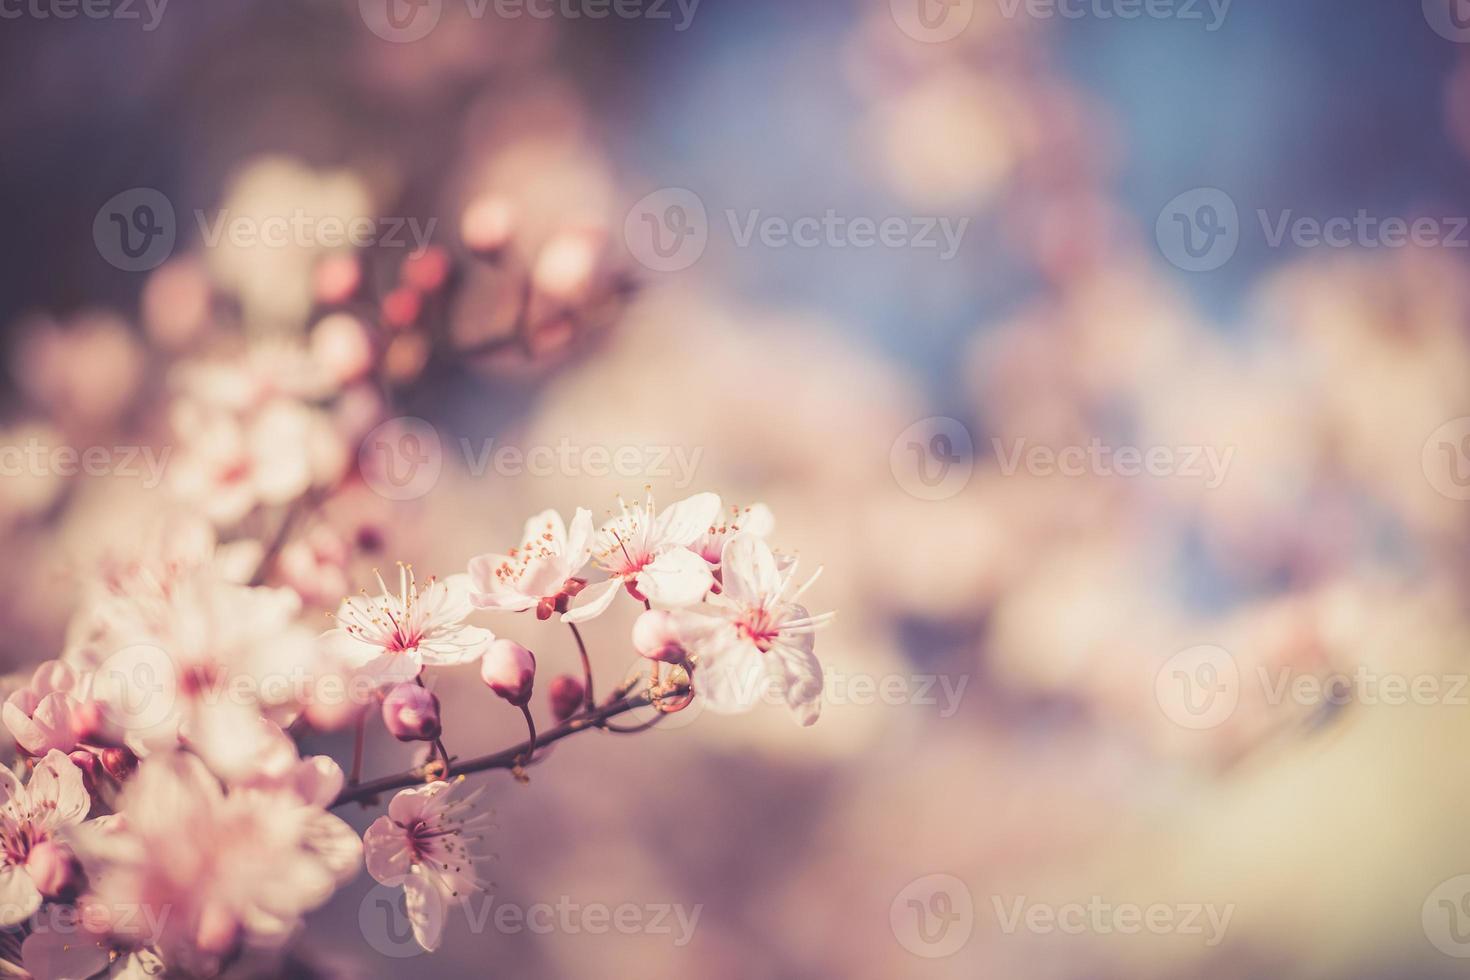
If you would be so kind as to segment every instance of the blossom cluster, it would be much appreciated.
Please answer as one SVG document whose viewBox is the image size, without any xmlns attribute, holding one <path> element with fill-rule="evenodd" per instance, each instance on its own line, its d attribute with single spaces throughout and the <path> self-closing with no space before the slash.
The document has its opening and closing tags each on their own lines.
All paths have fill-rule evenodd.
<svg viewBox="0 0 1470 980">
<path fill-rule="evenodd" d="M 464 554 L 465 566 L 439 577 L 400 562 L 390 574 L 364 568 L 397 542 L 399 514 L 377 493 L 365 438 L 392 415 L 396 398 L 435 369 L 503 355 L 539 366 L 572 341 L 625 286 L 604 264 L 602 236 L 574 227 L 554 233 L 526 260 L 516 260 L 515 210 L 499 198 L 466 209 L 458 257 L 437 244 L 384 271 L 365 253 L 327 255 L 315 267 L 310 327 L 263 338 L 229 316 L 232 302 L 184 258 L 159 271 L 144 305 L 162 311 L 160 409 L 173 434 L 163 521 L 84 574 L 62 648 L 4 697 L 0 722 L 16 745 L 12 768 L 0 767 L 0 971 L 14 967 L 41 979 L 104 976 L 210 976 L 235 967 L 277 973 L 308 916 L 361 872 L 401 892 L 417 943 L 431 951 L 442 943 L 447 910 L 485 887 L 483 841 L 491 816 L 479 803 L 487 770 L 509 769 L 520 782 L 546 755 L 537 748 L 581 730 L 639 731 L 700 699 L 714 711 L 748 710 L 770 684 L 806 725 L 816 720 L 823 686 L 812 634 L 826 619 L 799 606 L 795 561 L 766 544 L 773 523 L 766 507 L 727 508 L 709 492 L 657 510 L 651 496 L 595 525 L 590 510 L 578 509 L 568 525 L 554 509 L 535 515 L 507 553 Z M 528 738 L 504 751 L 477 756 L 448 723 L 438 696 L 474 663 L 487 690 L 520 712 Z M 646 682 L 623 680 L 599 701 L 579 624 L 607 613 L 621 593 L 642 606 L 628 643 L 649 660 Z M 536 654 L 476 620 L 528 611 L 565 621 L 581 663 L 541 686 L 554 727 L 535 724 Z M 515 301 L 508 334 L 457 339 L 446 314 L 469 267 L 498 278 Z M 365 743 L 378 732 L 419 748 L 408 771 L 364 777 Z M 349 806 L 382 809 L 361 836 L 335 812 Z M 335 733 L 350 734 L 350 755 L 314 754 L 303 746 L 338 743 Z M 636 708 L 652 708 L 653 721 L 623 728 L 612 719 Z"/>
<path fill-rule="evenodd" d="M 811 616 L 798 600 L 813 579 L 797 587 L 797 560 L 771 551 L 771 516 L 764 506 L 724 509 L 718 496 L 702 492 L 660 511 L 650 496 L 594 527 L 590 510 L 578 509 L 569 525 L 552 509 L 530 518 L 517 547 L 468 559 L 467 571 L 423 580 L 402 564 L 395 582 L 341 601 L 325 633 L 305 626 L 303 598 L 292 588 L 242 583 L 239 562 L 205 522 L 178 522 L 128 562 L 113 567 L 92 587 L 60 659 L 46 662 L 0 707 L 0 718 L 22 752 L 17 771 L 0 768 L 0 926 L 26 932 L 20 956 L 36 976 L 146 975 L 162 969 L 207 976 L 239 959 L 278 951 L 361 865 L 381 884 L 402 888 L 415 938 L 430 951 L 441 943 L 447 909 L 485 887 L 479 844 L 490 816 L 474 805 L 484 787 L 460 791 L 480 764 L 447 754 L 440 705 L 425 671 L 476 663 L 486 686 L 525 715 L 530 739 L 513 757 L 516 775 L 538 760 L 531 704 L 538 662 L 530 650 L 468 621 L 479 614 L 527 612 L 575 625 L 606 613 L 620 593 L 643 606 L 628 641 L 650 664 L 649 687 L 637 696 L 625 686 L 601 703 L 592 698 L 592 662 L 549 683 L 549 708 L 563 733 L 599 725 L 635 701 L 678 712 L 699 697 L 712 711 L 747 711 L 769 683 L 804 725 L 816 721 L 823 686 L 812 635 L 830 616 Z M 332 809 L 378 795 L 331 757 L 300 754 L 294 735 L 357 724 L 360 738 L 374 707 L 392 737 L 429 746 L 425 763 L 392 783 L 398 790 L 361 840 Z M 74 929 L 35 929 L 31 922 L 43 905 L 66 910 Z M 344 706 L 322 695 L 330 677 L 365 695 Z M 278 687 L 270 679 L 295 671 L 307 681 Z M 681 679 L 659 677 L 664 664 Z"/>
</svg>

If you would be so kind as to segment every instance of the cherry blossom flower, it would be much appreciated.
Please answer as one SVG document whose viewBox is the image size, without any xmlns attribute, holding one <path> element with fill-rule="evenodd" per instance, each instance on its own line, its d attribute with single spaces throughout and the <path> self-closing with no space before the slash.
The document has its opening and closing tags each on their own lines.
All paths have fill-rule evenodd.
<svg viewBox="0 0 1470 980">
<path fill-rule="evenodd" d="M 158 955 L 144 944 L 125 941 L 105 933 L 99 935 L 89 927 L 107 917 L 107 911 L 88 907 L 85 897 L 79 906 L 58 906 L 54 912 L 54 928 L 39 929 L 27 936 L 21 947 L 21 958 L 26 971 L 37 980 L 74 980 L 78 978 L 108 978 L 112 980 L 140 980 L 164 975 L 164 963 Z"/>
<path fill-rule="evenodd" d="M 182 447 L 170 470 L 171 485 L 180 498 L 195 505 L 217 525 L 234 525 L 258 506 L 286 505 L 314 486 L 334 482 L 346 464 L 346 452 L 325 414 L 295 399 L 280 397 L 244 417 L 189 401 L 176 403 L 172 421 Z"/>
<path fill-rule="evenodd" d="M 307 912 L 321 905 L 358 870 L 361 845 L 348 824 L 290 791 L 236 787 L 227 792 L 195 755 L 166 751 L 145 760 L 118 800 L 121 819 L 96 828 L 87 823 L 75 833 L 76 845 L 92 884 L 91 899 L 102 907 L 138 910 L 154 924 L 156 934 L 149 937 L 170 967 L 193 973 L 212 973 L 223 958 L 242 944 L 271 947 L 285 942 Z"/>
<path fill-rule="evenodd" d="M 549 509 L 530 518 L 524 526 L 521 545 L 506 555 L 488 554 L 471 559 L 468 571 L 473 588 L 470 598 L 475 607 L 508 612 L 520 612 L 535 608 L 539 619 L 547 619 L 555 612 L 566 612 L 567 604 L 587 583 L 577 576 L 590 559 L 593 534 L 591 511 L 579 507 L 568 529 L 557 510 Z"/>
<path fill-rule="evenodd" d="M 40 853 L 40 845 L 53 841 L 63 829 L 79 823 L 87 816 L 91 803 L 80 769 L 61 752 L 53 750 L 47 753 L 32 773 L 25 787 L 8 768 L 0 767 L 0 926 L 9 927 L 23 921 L 39 908 L 43 895 L 27 866 L 32 855 Z"/>
<path fill-rule="evenodd" d="M 714 580 L 707 563 L 690 547 L 712 527 L 720 508 L 719 496 L 707 492 L 694 495 L 658 513 L 650 492 L 642 505 L 622 505 L 622 513 L 602 526 L 593 544 L 593 560 L 612 575 L 608 580 L 589 590 L 593 594 L 586 602 L 563 615 L 564 621 L 576 623 L 600 616 L 610 605 L 619 586 L 624 586 L 635 599 L 667 607 L 679 607 L 698 602 L 709 590 Z"/>
<path fill-rule="evenodd" d="M 774 515 L 763 502 L 744 507 L 730 506 L 722 517 L 694 542 L 691 548 L 712 565 L 719 565 L 725 542 L 734 534 L 744 532 L 765 539 L 774 528 Z"/>
<path fill-rule="evenodd" d="M 674 613 L 682 645 L 691 652 L 695 667 L 696 688 L 709 710 L 727 713 L 746 712 L 758 699 L 763 681 L 779 693 L 803 726 L 814 724 L 819 714 L 823 682 L 822 667 L 813 652 L 815 630 L 830 621 L 834 613 L 812 616 L 797 600 L 816 579 L 820 571 L 788 596 L 797 566 L 795 562 L 780 563 L 765 542 L 750 534 L 738 534 L 728 540 L 721 556 L 723 591 L 701 606 Z"/>
<path fill-rule="evenodd" d="M 46 661 L 36 669 L 29 684 L 13 692 L 0 709 L 0 720 L 23 750 L 33 756 L 42 756 L 53 750 L 69 752 L 96 734 L 101 723 L 101 710 L 89 699 L 90 677 L 59 661 Z"/>
<path fill-rule="evenodd" d="M 469 575 L 459 574 L 440 580 L 432 578 L 420 594 L 411 567 L 400 564 L 399 593 L 390 594 L 380 575 L 377 580 L 383 595 L 373 599 L 365 595 L 344 599 L 335 617 L 341 626 L 324 634 L 326 645 L 349 667 L 355 668 L 385 684 L 415 679 L 424 666 L 450 666 L 469 662 L 481 656 L 494 637 L 489 630 L 463 623 L 471 611 Z"/>
<path fill-rule="evenodd" d="M 488 813 L 464 815 L 481 792 L 480 788 L 457 800 L 453 795 L 464 780 L 462 776 L 451 782 L 440 781 L 399 792 L 390 803 L 388 814 L 377 819 L 363 836 L 367 871 L 382 885 L 404 887 L 407 911 L 415 938 L 425 950 L 434 951 L 441 941 L 447 907 L 466 900 L 471 893 L 484 887 L 475 870 L 475 862 L 487 856 L 471 852 L 472 843 L 484 839 L 479 830 L 492 820 Z"/>
<path fill-rule="evenodd" d="M 126 744 L 141 754 L 174 747 L 181 739 L 201 755 L 216 773 L 227 778 L 249 770 L 262 750 L 266 733 L 257 723 L 262 714 L 285 724 L 299 711 L 306 680 L 318 670 L 324 656 L 314 633 L 296 620 L 301 610 L 300 598 L 290 589 L 239 586 L 219 579 L 209 570 L 201 569 L 176 581 L 167 597 L 134 600 L 156 602 L 158 609 L 136 616 L 132 631 L 115 634 L 117 649 L 96 668 L 91 689 L 108 723 L 123 731 Z"/>
</svg>

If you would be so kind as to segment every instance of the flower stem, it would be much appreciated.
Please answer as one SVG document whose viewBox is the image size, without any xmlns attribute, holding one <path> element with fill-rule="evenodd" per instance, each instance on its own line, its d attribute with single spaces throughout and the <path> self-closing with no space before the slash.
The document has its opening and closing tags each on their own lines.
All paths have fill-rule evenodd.
<svg viewBox="0 0 1470 980">
<path fill-rule="evenodd" d="M 592 667 L 585 643 L 575 623 L 568 623 L 577 645 L 581 659 L 584 676 L 584 710 L 591 712 L 595 706 L 595 699 L 593 689 Z"/>
<path fill-rule="evenodd" d="M 528 729 L 527 749 L 522 764 L 529 764 L 533 758 L 537 743 L 537 733 L 533 717 L 527 704 L 522 704 L 520 707 Z"/>
</svg>

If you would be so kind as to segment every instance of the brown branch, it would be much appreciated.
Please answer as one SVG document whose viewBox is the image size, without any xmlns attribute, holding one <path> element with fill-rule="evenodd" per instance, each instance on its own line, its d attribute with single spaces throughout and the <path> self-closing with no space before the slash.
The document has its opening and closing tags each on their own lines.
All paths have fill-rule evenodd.
<svg viewBox="0 0 1470 980">
<path fill-rule="evenodd" d="M 600 728 L 609 719 L 650 704 L 654 696 L 652 691 L 643 691 L 633 695 L 620 692 L 612 699 L 590 712 L 577 715 L 558 726 L 541 734 L 534 747 L 544 747 L 583 730 Z M 421 784 L 427 780 L 423 767 L 344 788 L 330 807 L 335 808 L 355 802 L 367 802 L 385 793 Z M 523 763 L 533 746 L 529 740 L 486 756 L 455 763 L 452 768 L 456 775 L 499 769 L 511 770 Z M 659 696 L 687 693 L 687 689 L 676 689 Z"/>
</svg>

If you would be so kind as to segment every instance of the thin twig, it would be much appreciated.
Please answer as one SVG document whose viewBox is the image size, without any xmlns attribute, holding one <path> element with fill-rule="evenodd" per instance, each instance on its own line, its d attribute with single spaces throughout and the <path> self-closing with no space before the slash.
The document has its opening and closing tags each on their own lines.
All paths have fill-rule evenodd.
<svg viewBox="0 0 1470 980">
<path fill-rule="evenodd" d="M 650 704 L 653 693 L 642 691 L 634 695 L 619 696 L 589 713 L 577 716 L 540 735 L 535 745 L 544 747 L 581 731 L 598 728 L 609 719 Z M 425 774 L 422 767 L 349 787 L 343 790 L 332 804 L 332 808 L 370 800 L 382 794 L 425 783 Z M 497 769 L 514 769 L 533 746 L 527 741 L 495 753 L 459 763 L 454 768 L 456 775 L 462 775 Z M 687 694 L 687 689 L 680 688 L 665 694 Z"/>
</svg>

